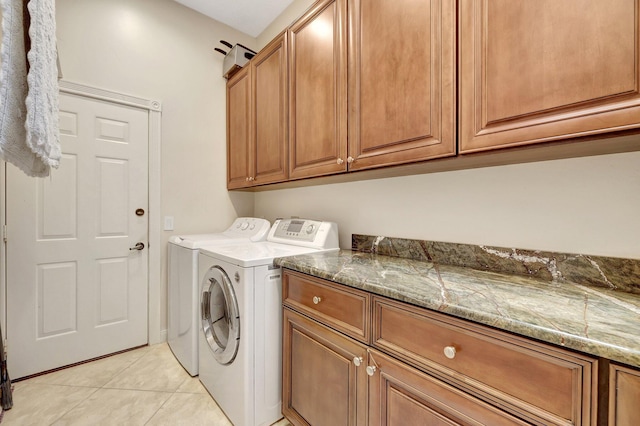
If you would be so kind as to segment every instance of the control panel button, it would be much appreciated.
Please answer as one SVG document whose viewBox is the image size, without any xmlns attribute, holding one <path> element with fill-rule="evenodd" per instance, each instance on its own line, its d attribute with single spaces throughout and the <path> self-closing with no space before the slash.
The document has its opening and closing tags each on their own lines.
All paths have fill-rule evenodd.
<svg viewBox="0 0 640 426">
<path fill-rule="evenodd" d="M 249 223 L 247 222 L 243 222 L 240 228 L 240 229 L 244 231 L 245 230 L 249 227 Z"/>
<path fill-rule="evenodd" d="M 307 234 L 311 234 L 315 230 L 315 226 L 312 224 L 311 224 L 307 227 L 306 232 Z"/>
</svg>

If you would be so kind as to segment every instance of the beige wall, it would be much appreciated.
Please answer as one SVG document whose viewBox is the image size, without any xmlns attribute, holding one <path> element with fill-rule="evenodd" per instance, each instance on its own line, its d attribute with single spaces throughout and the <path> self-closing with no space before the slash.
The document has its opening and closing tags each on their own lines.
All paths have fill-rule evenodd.
<svg viewBox="0 0 640 426">
<path fill-rule="evenodd" d="M 293 0 L 293 2 L 257 37 L 257 46 L 261 49 L 305 12 L 314 2 L 314 0 Z"/>
<path fill-rule="evenodd" d="M 58 0 L 56 4 L 58 47 L 65 80 L 155 100 L 162 101 L 162 177 L 161 182 L 162 216 L 174 216 L 175 232 L 163 232 L 164 247 L 169 235 L 218 231 L 224 229 L 236 216 L 253 214 L 253 195 L 226 192 L 225 80 L 221 77 L 223 56 L 213 51 L 221 38 L 255 47 L 256 40 L 191 10 L 171 0 Z M 161 293 L 162 330 L 166 328 L 166 254 L 163 250 Z"/>
<path fill-rule="evenodd" d="M 640 152 L 616 154 L 419 175 L 263 192 L 255 194 L 255 214 L 270 219 L 294 215 L 335 221 L 339 224 L 341 248 L 349 248 L 352 233 L 535 249 L 620 257 L 640 258 Z"/>
</svg>

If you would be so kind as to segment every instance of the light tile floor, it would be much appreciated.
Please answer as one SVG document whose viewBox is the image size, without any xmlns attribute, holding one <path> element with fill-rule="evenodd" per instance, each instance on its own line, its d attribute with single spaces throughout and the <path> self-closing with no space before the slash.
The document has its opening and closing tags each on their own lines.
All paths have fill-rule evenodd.
<svg viewBox="0 0 640 426">
<path fill-rule="evenodd" d="M 231 426 L 230 422 L 196 377 L 191 377 L 176 360 L 166 343 L 134 350 L 70 368 L 14 383 L 13 401 L 14 407 L 4 413 L 2 425 L 53 425 L 57 426 L 70 425 L 86 426 L 91 425 L 126 425 L 137 426 L 148 425 Z M 276 424 L 282 426 L 290 425 L 285 419 Z"/>
</svg>

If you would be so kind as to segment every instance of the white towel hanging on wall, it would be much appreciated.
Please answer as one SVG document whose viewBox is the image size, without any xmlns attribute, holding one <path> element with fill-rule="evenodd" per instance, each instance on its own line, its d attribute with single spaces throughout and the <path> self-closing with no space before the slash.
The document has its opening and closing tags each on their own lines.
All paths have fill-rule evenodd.
<svg viewBox="0 0 640 426">
<path fill-rule="evenodd" d="M 27 56 L 29 67 L 27 79 L 28 85 L 28 94 L 26 99 L 27 113 L 26 127 L 27 133 L 27 144 L 49 167 L 58 168 L 61 155 L 59 139 L 58 114 L 58 71 L 56 41 L 55 0 L 29 0 L 28 7 L 30 18 L 29 35 L 31 42 L 31 46 Z"/>
<path fill-rule="evenodd" d="M 57 168 L 61 157 L 58 126 L 58 72 L 55 39 L 55 0 L 29 0 L 28 7 L 30 17 L 29 22 L 24 22 L 24 0 L 0 0 L 3 17 L 2 62 L 0 72 L 0 157 L 18 167 L 29 176 L 42 177 L 49 175 L 51 167 Z M 29 36 L 31 47 L 27 55 L 25 51 L 24 25 L 29 25 Z M 27 61 L 28 57 L 29 70 L 27 75 Z"/>
<path fill-rule="evenodd" d="M 45 176 L 49 175 L 49 169 L 26 144 L 26 130 L 25 126 L 26 114 L 26 98 L 28 91 L 26 75 L 27 75 L 27 64 L 25 51 L 23 17 L 23 4 L 21 0 L 0 0 L 0 4 L 2 8 L 2 40 L 0 82 L 0 158 L 13 164 L 30 176 Z"/>
</svg>

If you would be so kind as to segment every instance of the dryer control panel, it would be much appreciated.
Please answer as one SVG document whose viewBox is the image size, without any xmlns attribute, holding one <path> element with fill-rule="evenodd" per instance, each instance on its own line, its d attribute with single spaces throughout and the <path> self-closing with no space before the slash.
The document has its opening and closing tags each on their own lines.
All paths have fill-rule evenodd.
<svg viewBox="0 0 640 426">
<path fill-rule="evenodd" d="M 267 240 L 269 241 L 322 249 L 339 248 L 338 241 L 338 233 L 337 224 L 330 222 L 320 221 L 305 219 L 292 218 L 290 219 L 279 219 L 275 221 L 269 233 Z"/>
</svg>

